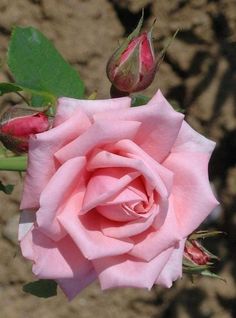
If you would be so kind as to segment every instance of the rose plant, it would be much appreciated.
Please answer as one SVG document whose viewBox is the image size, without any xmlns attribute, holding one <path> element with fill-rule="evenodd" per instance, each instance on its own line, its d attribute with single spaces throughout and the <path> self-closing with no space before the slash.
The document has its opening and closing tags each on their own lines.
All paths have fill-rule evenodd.
<svg viewBox="0 0 236 318">
<path fill-rule="evenodd" d="M 208 163 L 215 144 L 192 129 L 184 120 L 184 116 L 173 109 L 159 90 L 147 104 L 139 107 L 131 107 L 131 99 L 127 97 L 103 100 L 82 100 L 63 97 L 59 98 L 53 129 L 31 136 L 29 142 L 28 165 L 21 205 L 21 214 L 19 237 L 22 252 L 25 257 L 33 262 L 33 273 L 39 278 L 56 280 L 70 300 L 86 286 L 98 278 L 102 289 L 125 286 L 150 288 L 155 284 L 170 287 L 173 281 L 182 276 L 182 261 L 186 237 L 194 231 L 218 203 L 211 190 L 208 178 Z"/>
<path fill-rule="evenodd" d="M 40 297 L 49 297 L 56 294 L 56 281 L 70 300 L 93 281 L 98 279 L 102 289 L 127 286 L 151 289 L 154 284 L 170 287 L 175 280 L 182 276 L 182 272 L 220 278 L 208 269 L 215 257 L 195 240 L 216 234 L 220 231 L 192 233 L 208 215 L 218 203 L 211 190 L 208 178 L 208 163 L 215 144 L 192 129 L 184 119 L 184 115 L 174 110 L 159 90 L 151 100 L 143 95 L 125 96 L 143 89 L 150 85 L 169 45 L 155 57 L 152 43 L 151 32 L 140 33 L 143 20 L 143 13 L 137 27 L 123 42 L 108 61 L 107 74 L 112 84 L 110 94 L 113 99 L 93 100 L 95 92 L 86 100 L 84 96 L 84 84 L 77 72 L 68 64 L 44 35 L 33 27 L 17 27 L 13 29 L 8 51 L 7 62 L 16 83 L 0 83 L 0 95 L 12 92 L 18 94 L 26 104 L 23 108 L 14 106 L 0 118 L 0 139 L 4 145 L 0 159 L 0 170 L 26 171 L 19 224 L 19 240 L 23 256 L 33 262 L 33 272 L 40 280 L 25 285 L 22 289 Z M 0 181 L 0 191 L 10 194 L 15 186 Z"/>
</svg>

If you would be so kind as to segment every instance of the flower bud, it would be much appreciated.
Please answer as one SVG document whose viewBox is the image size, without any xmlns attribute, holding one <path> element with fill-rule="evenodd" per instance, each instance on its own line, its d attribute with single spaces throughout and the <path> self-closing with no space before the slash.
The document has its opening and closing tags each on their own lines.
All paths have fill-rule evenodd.
<svg viewBox="0 0 236 318">
<path fill-rule="evenodd" d="M 49 118 L 42 112 L 35 111 L 31 109 L 23 108 L 17 107 L 19 106 L 15 106 L 10 108 L 2 115 L 0 123 L 0 139 L 6 148 L 16 153 L 27 152 L 28 148 L 28 142 L 30 135 L 42 132 L 48 130 L 50 126 Z"/>
<path fill-rule="evenodd" d="M 212 254 L 205 249 L 197 240 L 187 240 L 185 246 L 184 253 L 184 257 L 186 258 L 193 263 L 197 265 L 208 265 L 212 257 Z"/>
<path fill-rule="evenodd" d="M 111 57 L 107 65 L 107 75 L 109 79 L 116 89 L 122 92 L 126 92 L 131 93 L 140 91 L 148 87 L 152 82 L 156 73 L 157 65 L 154 53 L 152 41 L 151 32 L 145 32 L 140 35 L 139 34 L 142 23 L 142 17 L 137 27 L 133 32 L 115 52 Z"/>
<path fill-rule="evenodd" d="M 206 249 L 199 241 L 199 240 L 215 236 L 224 233 L 216 230 L 210 231 L 201 230 L 203 231 L 197 231 L 192 233 L 187 239 L 185 243 L 183 258 L 183 272 L 190 275 L 193 281 L 193 276 L 198 275 L 213 278 L 219 279 L 225 282 L 225 279 L 213 272 L 211 270 L 216 260 L 219 260 L 219 258 Z"/>
</svg>

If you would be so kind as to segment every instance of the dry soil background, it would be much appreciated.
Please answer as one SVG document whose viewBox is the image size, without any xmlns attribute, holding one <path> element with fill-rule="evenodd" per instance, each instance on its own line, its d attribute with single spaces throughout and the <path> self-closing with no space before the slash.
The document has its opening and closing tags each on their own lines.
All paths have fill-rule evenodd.
<svg viewBox="0 0 236 318">
<path fill-rule="evenodd" d="M 159 86 L 168 98 L 185 109 L 188 122 L 196 129 L 217 142 L 218 146 L 211 161 L 210 176 L 222 205 L 214 214 L 207 226 L 221 229 L 229 234 L 212 241 L 211 247 L 223 260 L 216 266 L 216 271 L 227 280 L 226 284 L 217 280 L 197 279 L 194 285 L 185 277 L 169 290 L 155 288 L 150 292 L 143 290 L 125 289 L 109 291 L 102 293 L 96 283 L 89 287 L 69 304 L 61 292 L 54 298 L 43 300 L 22 292 L 22 284 L 32 280 L 30 265 L 21 258 L 17 245 L 15 235 L 19 213 L 18 209 L 21 192 L 21 177 L 15 173 L 1 173 L 1 180 L 17 184 L 13 194 L 10 198 L 0 193 L 0 318 L 36 318 L 40 317 L 51 318 L 89 318 L 93 317 L 102 318 L 119 317 L 126 318 L 143 317 L 162 318 L 225 318 L 236 317 L 236 136 L 236 0 L 149 0 L 116 0 L 0 0 L 0 56 L 3 61 L 3 68 L 0 74 L 0 81 L 10 81 L 11 77 L 4 63 L 5 56 L 12 26 L 17 25 L 31 25 L 40 29 L 47 37 L 51 39 L 62 54 L 79 72 L 85 81 L 88 94 L 97 89 L 99 98 L 108 97 L 109 83 L 105 76 L 105 66 L 108 58 L 121 38 L 132 30 L 140 16 L 141 8 L 145 7 L 145 28 L 150 26 L 157 16 L 157 26 L 155 31 L 157 51 L 162 48 L 166 40 L 178 28 L 182 29 L 177 38 L 170 48 L 155 81 L 146 93 L 151 95 Z M 17 98 L 10 95 L 0 99 L 1 106 L 17 103 Z"/>
</svg>

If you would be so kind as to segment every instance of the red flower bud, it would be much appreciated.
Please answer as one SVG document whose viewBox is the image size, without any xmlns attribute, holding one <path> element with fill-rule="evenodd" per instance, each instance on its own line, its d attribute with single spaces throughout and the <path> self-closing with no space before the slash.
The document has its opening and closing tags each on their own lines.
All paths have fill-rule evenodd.
<svg viewBox="0 0 236 318">
<path fill-rule="evenodd" d="M 154 53 L 151 35 L 151 31 L 150 33 L 145 32 L 140 35 L 139 34 L 140 29 L 142 24 L 142 17 L 138 26 L 133 32 L 115 52 L 111 57 L 107 65 L 107 75 L 112 84 L 120 91 L 129 93 L 136 92 L 140 91 L 148 87 L 152 82 L 156 73 L 157 65 Z"/>
<path fill-rule="evenodd" d="M 27 108 L 22 108 L 15 106 L 7 110 L 3 115 L 1 119 L 0 126 L 0 139 L 6 148 L 16 153 L 27 152 L 28 148 L 28 142 L 30 135 L 42 132 L 48 130 L 50 126 L 49 118 L 42 112 L 38 112 Z"/>
<path fill-rule="evenodd" d="M 204 248 L 198 241 L 194 240 L 187 240 L 185 246 L 184 253 L 184 257 L 191 261 L 193 263 L 197 265 L 208 265 L 213 255 Z"/>
<path fill-rule="evenodd" d="M 220 279 L 224 281 L 224 279 L 215 273 L 211 271 L 212 266 L 213 266 L 215 261 L 220 259 L 215 255 L 213 254 L 204 247 L 199 241 L 200 240 L 206 238 L 215 236 L 223 233 L 220 231 L 207 231 L 201 230 L 203 231 L 197 231 L 191 234 L 187 239 L 185 243 L 184 253 L 183 258 L 183 271 L 188 274 L 190 274 L 193 279 L 193 275 L 199 275 L 214 278 Z"/>
</svg>

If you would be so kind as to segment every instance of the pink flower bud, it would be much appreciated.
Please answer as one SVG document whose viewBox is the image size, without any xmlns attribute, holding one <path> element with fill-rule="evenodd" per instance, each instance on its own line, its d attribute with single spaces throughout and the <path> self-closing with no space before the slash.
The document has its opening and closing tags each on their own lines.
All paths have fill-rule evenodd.
<svg viewBox="0 0 236 318">
<path fill-rule="evenodd" d="M 107 75 L 112 84 L 120 91 L 129 93 L 136 92 L 140 91 L 148 87 L 152 82 L 156 73 L 157 65 L 154 53 L 152 41 L 151 32 L 145 32 L 140 35 L 134 36 L 139 33 L 142 21 L 142 17 L 138 26 L 134 31 L 125 41 L 115 52 L 111 57 L 107 65 Z"/>
<path fill-rule="evenodd" d="M 30 135 L 42 132 L 48 130 L 50 126 L 49 118 L 42 112 L 38 112 L 27 108 L 22 108 L 15 106 L 7 110 L 3 115 L 0 122 L 0 139 L 6 148 L 16 153 L 27 152 L 28 148 L 28 142 Z"/>
<path fill-rule="evenodd" d="M 194 240 L 187 240 L 185 246 L 184 253 L 184 257 L 186 258 L 193 263 L 197 265 L 208 265 L 213 255 L 204 248 L 198 241 Z"/>
</svg>

